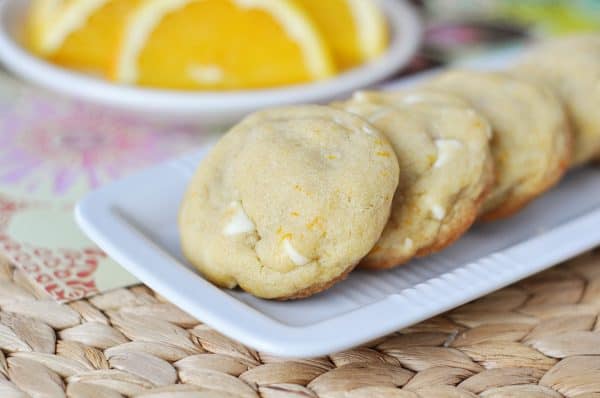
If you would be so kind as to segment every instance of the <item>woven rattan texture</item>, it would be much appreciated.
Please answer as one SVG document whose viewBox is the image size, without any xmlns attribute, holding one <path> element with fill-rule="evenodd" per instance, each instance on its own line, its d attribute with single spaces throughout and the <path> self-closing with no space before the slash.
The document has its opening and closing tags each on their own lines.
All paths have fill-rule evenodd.
<svg viewBox="0 0 600 398">
<path fill-rule="evenodd" d="M 143 286 L 119 290 L 65 305 L 45 299 L 8 262 L 0 261 L 0 398 L 42 397 L 115 398 L 125 396 L 163 398 L 238 397 L 404 397 L 408 398 L 481 397 L 570 397 L 585 398 L 600 397 L 600 253 L 590 253 L 443 315 L 355 349 L 322 358 L 306 360 L 283 360 L 255 352 L 201 324 Z"/>
</svg>

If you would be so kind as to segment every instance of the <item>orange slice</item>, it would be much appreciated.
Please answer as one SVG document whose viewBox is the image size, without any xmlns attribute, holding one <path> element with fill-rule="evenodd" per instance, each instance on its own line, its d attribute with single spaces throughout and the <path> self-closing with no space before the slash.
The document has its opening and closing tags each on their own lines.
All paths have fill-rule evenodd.
<svg viewBox="0 0 600 398">
<path fill-rule="evenodd" d="M 26 34 L 27 44 L 37 53 L 42 53 L 42 39 L 46 25 L 54 18 L 58 11 L 62 6 L 63 0 L 33 0 L 29 9 L 28 18 L 26 25 Z"/>
<path fill-rule="evenodd" d="M 123 83 L 165 88 L 188 89 L 227 89 L 267 87 L 300 83 L 327 78 L 336 71 L 329 50 L 318 29 L 295 0 L 147 0 L 134 10 L 126 24 L 111 76 L 115 80 Z"/>
<path fill-rule="evenodd" d="M 57 64 L 72 68 L 101 73 L 106 71 L 111 63 L 118 41 L 122 35 L 122 30 L 128 15 L 142 0 L 36 0 L 32 6 L 30 16 L 30 27 L 31 47 L 35 52 Z"/>
<path fill-rule="evenodd" d="M 331 47 L 337 66 L 342 69 L 353 67 L 375 58 L 382 54 L 385 50 L 389 40 L 386 20 L 382 12 L 373 0 L 298 0 L 299 4 L 306 10 L 322 32 L 325 39 Z"/>
</svg>

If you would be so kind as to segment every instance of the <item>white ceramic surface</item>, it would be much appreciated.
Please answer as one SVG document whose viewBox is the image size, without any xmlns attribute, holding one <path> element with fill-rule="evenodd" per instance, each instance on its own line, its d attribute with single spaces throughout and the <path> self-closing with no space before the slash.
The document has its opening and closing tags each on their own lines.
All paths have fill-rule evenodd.
<svg viewBox="0 0 600 398">
<path fill-rule="evenodd" d="M 181 254 L 176 221 L 179 204 L 187 184 L 199 161 L 209 151 L 208 146 L 191 155 L 160 165 L 107 186 L 87 196 L 77 207 L 76 216 L 80 226 L 102 248 L 139 279 L 195 317 L 234 339 L 261 351 L 286 357 L 306 357 L 322 355 L 352 347 L 408 326 L 453 308 L 540 271 L 600 244 L 600 168 L 589 167 L 572 172 L 562 183 L 516 216 L 504 221 L 476 226 L 457 243 L 440 254 L 415 261 L 405 266 L 382 272 L 353 271 L 349 278 L 323 293 L 304 300 L 281 302 L 262 300 L 242 292 L 221 290 L 203 279 L 186 261 Z M 502 56 L 471 62 L 478 67 L 496 68 L 507 63 L 519 53 L 509 50 Z M 428 77 L 438 72 L 430 72 L 388 86 L 397 88 Z"/>
<path fill-rule="evenodd" d="M 233 123 L 246 114 L 265 107 L 295 103 L 324 102 L 357 89 L 379 82 L 397 71 L 411 59 L 419 46 L 421 35 L 421 25 L 415 10 L 403 0 L 378 0 L 387 16 L 392 32 L 392 41 L 388 51 L 377 60 L 324 81 L 308 84 L 272 89 L 229 92 L 189 92 L 146 89 L 112 84 L 103 80 L 52 65 L 32 55 L 22 48 L 17 38 L 19 29 L 23 27 L 24 16 L 29 0 L 0 0 L 0 60 L 9 70 L 27 80 L 49 89 L 92 102 L 139 114 L 147 118 L 214 126 L 220 124 Z"/>
</svg>

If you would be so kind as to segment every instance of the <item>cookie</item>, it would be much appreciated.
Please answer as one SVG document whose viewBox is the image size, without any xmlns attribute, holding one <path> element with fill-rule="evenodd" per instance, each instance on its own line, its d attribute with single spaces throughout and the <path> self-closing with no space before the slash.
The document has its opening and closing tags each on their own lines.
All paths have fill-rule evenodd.
<svg viewBox="0 0 600 398">
<path fill-rule="evenodd" d="M 600 102 L 600 37 L 593 35 L 564 38 L 542 44 L 533 49 L 515 69 L 515 73 L 535 81 L 542 82 L 550 87 L 556 92 L 566 108 L 573 130 L 575 140 L 572 165 L 577 166 L 581 165 L 600 155 L 600 112 L 597 107 Z"/>
<path fill-rule="evenodd" d="M 400 165 L 401 177 L 394 199 L 390 220 L 375 247 L 361 263 L 361 267 L 375 269 L 390 268 L 404 263 L 415 257 L 437 252 L 457 240 L 476 220 L 481 205 L 494 180 L 493 163 L 489 147 L 491 128 L 487 121 L 462 100 L 452 95 L 433 91 L 419 90 L 417 91 L 386 93 L 382 92 L 358 93 L 350 101 L 335 105 L 359 115 L 379 129 L 391 142 Z"/>
<path fill-rule="evenodd" d="M 246 291 L 263 298 L 287 299 L 305 297 L 323 290 L 345 277 L 371 249 L 379 238 L 388 220 L 393 196 L 399 181 L 398 161 L 388 140 L 374 127 L 357 116 L 327 106 L 299 106 L 267 110 L 251 115 L 225 135 L 201 164 L 190 184 L 181 206 L 179 222 L 183 253 L 202 274 L 217 285 L 228 288 L 239 286 Z"/>
<path fill-rule="evenodd" d="M 490 122 L 493 132 L 491 148 L 496 168 L 496 184 L 483 206 L 481 216 L 485 220 L 492 220 L 506 217 L 515 213 L 558 182 L 570 164 L 572 151 L 572 137 L 567 117 L 560 102 L 551 90 L 543 86 L 506 74 L 497 72 L 465 71 L 456 70 L 447 72 L 431 81 L 427 86 L 455 94 L 466 100 Z"/>
</svg>

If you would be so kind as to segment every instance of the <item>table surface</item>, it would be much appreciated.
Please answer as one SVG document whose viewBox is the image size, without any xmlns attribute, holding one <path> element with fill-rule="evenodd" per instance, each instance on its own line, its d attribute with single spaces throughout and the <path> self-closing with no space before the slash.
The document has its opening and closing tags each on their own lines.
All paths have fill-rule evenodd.
<svg viewBox="0 0 600 398">
<path fill-rule="evenodd" d="M 567 397 L 588 398 L 600 396 L 600 274 L 600 250 L 585 255 L 452 311 L 352 350 L 316 359 L 283 360 L 253 351 L 205 326 L 143 286 L 117 290 L 67 304 L 60 304 L 50 299 L 5 259 L 0 263 L 0 397 L 118 397 L 135 396 L 159 398 L 233 397 L 487 397 Z"/>
</svg>

